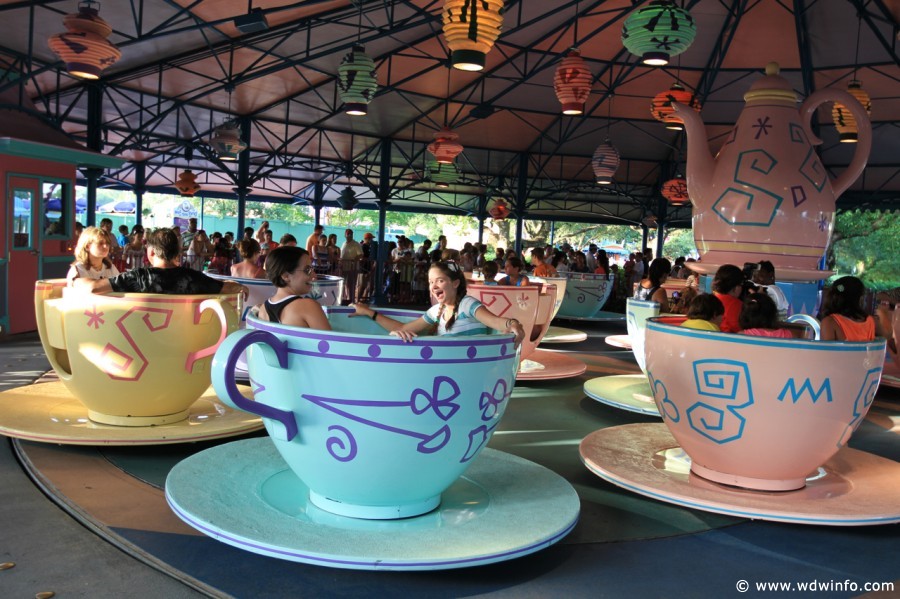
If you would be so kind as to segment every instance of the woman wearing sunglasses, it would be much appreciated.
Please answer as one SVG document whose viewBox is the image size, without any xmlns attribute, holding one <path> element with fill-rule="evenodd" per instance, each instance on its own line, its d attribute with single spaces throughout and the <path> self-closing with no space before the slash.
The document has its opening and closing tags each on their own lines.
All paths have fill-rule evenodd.
<svg viewBox="0 0 900 599">
<path fill-rule="evenodd" d="M 303 297 L 311 292 L 312 282 L 315 278 L 315 273 L 309 253 L 305 249 L 289 246 L 279 246 L 268 254 L 265 261 L 265 271 L 268 278 L 276 288 L 275 294 L 263 303 L 258 313 L 260 319 L 283 324 L 322 330 L 332 330 L 329 322 L 320 304 L 313 299 Z"/>
</svg>

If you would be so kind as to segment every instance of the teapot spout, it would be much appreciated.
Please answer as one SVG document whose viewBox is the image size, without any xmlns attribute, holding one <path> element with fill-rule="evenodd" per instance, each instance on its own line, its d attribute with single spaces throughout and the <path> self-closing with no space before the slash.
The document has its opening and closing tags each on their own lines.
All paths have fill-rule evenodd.
<svg viewBox="0 0 900 599">
<path fill-rule="evenodd" d="M 701 204 L 708 203 L 709 192 L 715 168 L 715 161 L 710 152 L 704 124 L 698 113 L 693 109 L 685 105 L 673 101 L 672 106 L 677 117 L 683 121 L 688 138 L 687 167 L 686 176 L 689 196 L 693 205 L 701 210 L 706 210 L 710 206 Z"/>
</svg>

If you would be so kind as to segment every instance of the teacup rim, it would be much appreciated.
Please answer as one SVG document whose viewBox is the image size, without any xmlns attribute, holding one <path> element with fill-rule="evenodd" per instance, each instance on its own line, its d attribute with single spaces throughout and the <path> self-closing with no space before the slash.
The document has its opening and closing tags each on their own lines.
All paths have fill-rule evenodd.
<svg viewBox="0 0 900 599">
<path fill-rule="evenodd" d="M 884 351 L 886 347 L 886 339 L 878 338 L 872 341 L 825 341 L 809 339 L 796 339 L 776 338 L 694 329 L 666 323 L 662 319 L 671 318 L 671 315 L 647 318 L 646 323 L 646 329 L 689 338 L 713 338 L 732 343 L 748 345 L 758 345 L 770 347 L 803 349 L 821 351 Z"/>
<path fill-rule="evenodd" d="M 599 280 L 610 281 L 614 275 L 610 274 L 586 273 L 582 273 L 569 271 L 565 273 L 565 278 L 572 280 L 572 279 L 579 280 Z"/>
<path fill-rule="evenodd" d="M 491 346 L 512 343 L 515 338 L 513 334 L 507 333 L 455 336 L 417 336 L 412 344 L 401 339 L 384 334 L 377 334 L 344 333 L 337 331 L 324 331 L 269 322 L 248 313 L 247 322 L 255 329 L 300 338 L 363 344 L 369 345 L 375 340 L 381 345 L 390 345 L 405 346 L 412 345 L 416 347 L 429 346 L 449 347 L 464 346 Z M 422 312 L 410 310 L 379 308 L 378 313 L 390 316 L 421 316 Z M 354 313 L 354 309 L 347 307 L 325 307 L 326 312 L 342 314 Z"/>
<path fill-rule="evenodd" d="M 271 281 L 267 278 L 254 278 L 238 277 L 216 273 L 207 273 L 207 275 L 218 280 L 229 280 L 238 282 L 244 285 L 251 286 L 273 285 Z M 316 280 L 312 281 L 312 284 L 322 281 L 335 282 L 342 281 L 343 277 L 333 275 L 321 274 L 317 274 Z"/>
</svg>

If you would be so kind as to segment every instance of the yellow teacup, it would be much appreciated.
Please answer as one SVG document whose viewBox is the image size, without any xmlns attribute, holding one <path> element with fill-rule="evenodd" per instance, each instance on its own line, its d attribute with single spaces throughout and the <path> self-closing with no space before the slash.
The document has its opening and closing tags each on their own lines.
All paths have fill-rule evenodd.
<svg viewBox="0 0 900 599">
<path fill-rule="evenodd" d="M 180 421 L 187 417 L 189 408 L 209 386 L 211 358 L 224 337 L 238 329 L 237 295 L 179 295 L 116 293 L 103 295 L 67 288 L 62 280 L 37 281 L 35 288 L 35 306 L 39 334 L 48 359 L 69 391 L 87 407 L 89 418 L 95 422 L 124 426 L 160 425 Z"/>
</svg>

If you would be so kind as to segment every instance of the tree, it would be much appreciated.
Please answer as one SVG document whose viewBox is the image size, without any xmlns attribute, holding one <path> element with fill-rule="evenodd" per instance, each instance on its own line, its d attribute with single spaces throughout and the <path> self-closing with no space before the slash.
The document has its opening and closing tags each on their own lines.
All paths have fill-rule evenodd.
<svg viewBox="0 0 900 599">
<path fill-rule="evenodd" d="M 883 290 L 900 286 L 900 222 L 895 211 L 872 211 L 848 210 L 838 212 L 830 246 L 826 254 L 826 268 L 835 271 L 837 276 L 850 275 L 859 277 L 867 287 L 876 290 Z"/>
</svg>

